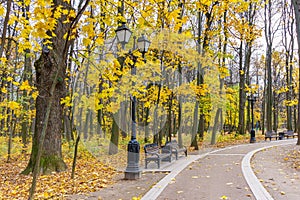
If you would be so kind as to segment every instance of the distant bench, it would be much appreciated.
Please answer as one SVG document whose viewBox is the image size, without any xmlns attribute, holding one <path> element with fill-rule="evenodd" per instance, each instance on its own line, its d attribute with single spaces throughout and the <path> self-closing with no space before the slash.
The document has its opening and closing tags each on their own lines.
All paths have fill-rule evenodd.
<svg viewBox="0 0 300 200">
<path fill-rule="evenodd" d="M 172 141 L 166 143 L 166 146 L 170 146 L 171 147 L 171 151 L 173 155 L 174 154 L 177 161 L 178 159 L 178 157 L 180 153 L 184 153 L 185 156 L 187 156 L 187 148 L 183 146 L 184 147 L 180 147 L 176 140 L 172 140 Z"/>
<path fill-rule="evenodd" d="M 282 134 L 284 138 L 285 136 L 288 140 L 289 137 L 293 137 L 294 138 L 298 136 L 298 134 L 296 133 L 293 132 L 295 131 L 285 131 L 278 134 Z"/>
<path fill-rule="evenodd" d="M 148 164 L 153 161 L 158 164 L 157 165 L 158 169 L 160 168 L 161 162 L 162 161 L 167 161 L 171 162 L 171 159 L 172 153 L 169 147 L 160 148 L 156 143 L 151 143 L 153 144 L 147 144 L 144 146 L 145 158 L 145 168 L 147 169 Z"/>
<path fill-rule="evenodd" d="M 265 134 L 265 142 L 269 137 L 270 142 L 271 141 L 273 137 L 274 138 L 277 140 L 279 138 L 279 134 L 278 136 L 277 132 L 273 131 L 267 131 Z"/>
<path fill-rule="evenodd" d="M 271 142 L 272 138 L 273 138 L 281 140 L 284 139 L 285 136 L 288 140 L 289 137 L 293 137 L 293 138 L 298 136 L 298 134 L 296 133 L 293 132 L 295 131 L 285 131 L 277 133 L 278 132 L 272 131 L 267 131 L 265 135 L 265 140 L 267 140 L 269 138 Z"/>
</svg>

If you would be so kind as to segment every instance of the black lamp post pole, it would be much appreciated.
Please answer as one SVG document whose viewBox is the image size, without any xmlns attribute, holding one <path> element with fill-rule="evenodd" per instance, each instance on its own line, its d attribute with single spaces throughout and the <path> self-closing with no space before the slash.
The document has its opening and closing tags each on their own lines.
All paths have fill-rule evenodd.
<svg viewBox="0 0 300 200">
<path fill-rule="evenodd" d="M 131 111 L 132 123 L 132 127 L 131 127 L 132 129 L 131 140 L 136 140 L 136 98 L 133 94 L 132 97 L 132 107 Z M 134 63 L 131 69 L 131 73 L 133 76 L 136 75 L 136 68 Z M 135 46 L 136 46 L 135 42 L 136 40 L 136 36 L 134 36 L 133 39 L 134 39 L 133 50 L 135 50 Z M 135 84 L 134 80 L 132 83 L 133 89 L 135 85 Z M 133 62 L 135 63 L 135 61 Z"/>
<path fill-rule="evenodd" d="M 132 119 L 131 126 L 131 139 L 128 144 L 127 149 L 127 166 L 125 172 L 125 179 L 131 180 L 135 180 L 136 179 L 141 178 L 141 171 L 139 167 L 139 160 L 140 146 L 137 140 L 136 139 L 136 98 L 133 94 L 131 101 L 132 99 L 131 106 L 131 121 Z M 134 64 L 131 69 L 131 73 L 132 75 L 136 75 L 136 68 Z M 134 50 L 135 48 L 135 40 L 136 38 L 134 36 Z M 133 82 L 131 86 L 135 86 L 135 82 Z"/>
<path fill-rule="evenodd" d="M 252 129 L 253 131 L 254 129 L 254 109 L 253 108 L 254 104 L 254 100 L 252 96 L 251 103 L 251 109 L 252 123 L 252 127 L 251 125 Z"/>
</svg>

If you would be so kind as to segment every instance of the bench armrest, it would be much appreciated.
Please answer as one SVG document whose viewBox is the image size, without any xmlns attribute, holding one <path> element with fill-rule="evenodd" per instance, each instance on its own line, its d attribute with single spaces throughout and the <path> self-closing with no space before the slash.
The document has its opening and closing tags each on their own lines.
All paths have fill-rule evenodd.
<svg viewBox="0 0 300 200">
<path fill-rule="evenodd" d="M 159 153 L 153 152 L 148 152 L 144 154 L 147 156 L 145 157 L 149 156 L 153 156 L 154 155 L 158 157 L 159 157 Z"/>
<path fill-rule="evenodd" d="M 167 146 L 166 146 L 161 149 L 161 153 L 166 153 L 171 154 L 171 147 Z"/>
</svg>

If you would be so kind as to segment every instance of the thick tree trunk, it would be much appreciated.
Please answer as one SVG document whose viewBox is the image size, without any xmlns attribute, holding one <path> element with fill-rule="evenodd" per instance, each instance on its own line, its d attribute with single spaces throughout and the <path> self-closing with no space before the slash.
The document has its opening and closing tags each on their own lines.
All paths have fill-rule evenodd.
<svg viewBox="0 0 300 200">
<path fill-rule="evenodd" d="M 83 12 L 87 6 L 89 1 L 86 1 L 84 5 L 72 23 L 64 23 L 66 16 L 63 16 L 57 20 L 57 24 L 55 28 L 53 36 L 50 32 L 47 33 L 50 37 L 52 49 L 44 47 L 42 53 L 39 58 L 35 63 L 36 77 L 36 84 L 39 95 L 36 100 L 36 118 L 35 129 L 33 138 L 31 156 L 27 167 L 23 172 L 23 174 L 28 174 L 33 171 L 35 165 L 39 166 L 37 170 L 43 174 L 48 174 L 54 171 L 64 171 L 67 167 L 63 160 L 62 155 L 63 108 L 60 102 L 61 98 L 65 97 L 66 91 L 65 77 L 67 65 L 66 67 L 68 51 L 71 42 L 68 37 L 70 36 L 72 26 L 75 26 Z M 72 10 L 72 7 L 63 0 L 56 0 L 53 5 L 53 9 L 62 6 L 66 9 Z M 65 39 L 65 35 L 67 35 L 67 39 Z"/>
<path fill-rule="evenodd" d="M 39 92 L 39 95 L 36 100 L 36 117 L 35 130 L 33 138 L 31 157 L 29 163 L 27 167 L 23 173 L 26 174 L 32 172 L 35 164 L 38 149 L 38 145 L 43 128 L 44 124 L 44 120 L 48 106 L 52 99 L 52 104 L 49 118 L 42 152 L 41 156 L 40 167 L 40 172 L 44 174 L 50 173 L 54 171 L 62 171 L 66 169 L 66 165 L 62 158 L 61 139 L 63 127 L 62 121 L 63 117 L 63 108 L 60 103 L 60 99 L 64 97 L 65 93 L 65 89 L 64 80 L 65 75 L 62 69 L 59 71 L 61 72 L 58 77 L 61 81 L 57 82 L 53 95 L 51 97 L 50 90 L 54 80 L 53 80 L 58 69 L 57 65 L 54 61 L 55 59 L 53 53 L 47 54 L 43 53 L 39 59 L 35 62 L 35 66 L 37 74 L 37 88 Z"/>
</svg>

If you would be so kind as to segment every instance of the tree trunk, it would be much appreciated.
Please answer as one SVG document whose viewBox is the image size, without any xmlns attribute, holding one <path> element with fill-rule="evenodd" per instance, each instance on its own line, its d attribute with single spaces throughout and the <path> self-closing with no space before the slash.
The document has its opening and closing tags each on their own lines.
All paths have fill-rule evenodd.
<svg viewBox="0 0 300 200">
<path fill-rule="evenodd" d="M 273 111 L 272 113 L 273 103 L 272 86 L 272 68 L 271 64 L 272 50 L 270 45 L 269 47 L 267 47 L 266 63 L 267 73 L 267 93 L 266 110 L 266 115 L 267 131 L 272 131 L 272 119 Z"/>
<path fill-rule="evenodd" d="M 211 141 L 211 145 L 214 145 L 216 142 L 217 136 L 217 132 L 219 129 L 221 122 L 222 115 L 221 117 L 222 112 L 222 108 L 218 108 L 215 116 L 213 128 Z"/>
<path fill-rule="evenodd" d="M 197 136 L 198 120 L 198 114 L 199 102 L 197 99 L 194 109 L 193 122 L 192 131 L 191 146 L 195 148 L 195 150 L 198 150 L 199 149 L 197 140 Z"/>
<path fill-rule="evenodd" d="M 31 86 L 32 84 L 32 68 L 31 61 L 32 61 L 30 53 L 30 49 L 26 49 L 25 51 L 24 62 L 24 70 L 22 76 L 22 81 L 28 81 Z M 26 148 L 29 141 L 28 138 L 29 137 L 30 125 L 29 120 L 27 115 L 26 117 L 26 113 L 23 113 L 21 119 L 21 134 L 22 142 L 24 149 Z M 30 103 L 24 101 L 22 104 L 24 110 L 32 110 L 32 106 L 29 105 L 33 105 L 33 100 L 34 99 L 30 98 Z M 26 20 L 29 20 L 28 14 L 26 13 L 29 13 L 29 6 L 22 5 L 25 6 L 22 8 L 23 16 Z M 25 91 L 23 91 L 23 98 L 27 98 L 27 92 Z M 29 38 L 26 39 L 29 41 Z"/>
<path fill-rule="evenodd" d="M 69 38 L 71 31 L 71 27 L 74 27 L 78 21 L 82 13 L 88 5 L 89 1 L 86 1 L 84 5 L 72 23 L 65 23 L 66 16 L 63 16 L 57 20 L 57 24 L 55 30 L 53 30 L 55 36 L 52 36 L 51 33 L 47 33 L 50 37 L 52 50 L 44 46 L 42 53 L 39 58 L 34 64 L 36 72 L 36 84 L 39 95 L 36 100 L 36 118 L 35 129 L 33 137 L 31 155 L 27 168 L 21 173 L 28 174 L 33 171 L 35 165 L 39 166 L 37 170 L 43 174 L 48 174 L 55 171 L 58 172 L 66 170 L 67 166 L 63 160 L 62 155 L 63 107 L 61 103 L 61 98 L 64 98 L 66 94 L 66 86 L 65 82 L 66 72 L 66 66 L 68 51 L 70 45 L 72 41 Z M 62 6 L 66 9 L 70 10 L 73 8 L 63 0 L 57 0 L 53 2 L 53 11 L 58 7 Z"/>
<path fill-rule="evenodd" d="M 4 49 L 6 42 L 5 43 L 6 37 L 6 33 L 8 29 L 7 28 L 9 20 L 11 7 L 12 0 L 7 0 L 6 14 L 5 17 L 3 27 L 3 31 L 1 39 L 0 48 L 0 58 L 1 58 L 4 51 Z"/>
<path fill-rule="evenodd" d="M 109 155 L 113 155 L 118 153 L 118 149 L 119 137 L 119 128 L 116 121 L 115 117 L 113 117 L 112 131 L 111 136 L 109 148 Z"/>
<path fill-rule="evenodd" d="M 144 129 L 145 133 L 144 142 L 147 143 L 149 142 L 150 132 L 149 125 L 149 121 L 148 123 L 150 110 L 148 107 L 143 109 L 147 110 L 145 112 L 145 116 L 144 123 L 145 131 Z"/>
<path fill-rule="evenodd" d="M 239 55 L 239 60 L 240 58 L 239 67 L 239 73 L 240 77 L 239 86 L 239 116 L 238 133 L 241 134 L 245 134 L 245 121 L 244 117 L 245 105 L 245 90 L 244 92 L 245 86 L 245 73 L 243 69 L 243 60 L 242 62 L 243 54 L 243 43 L 242 40 L 240 44 Z"/>
<path fill-rule="evenodd" d="M 286 67 L 286 82 L 288 89 L 288 91 L 286 93 L 286 99 L 289 103 L 291 100 L 291 89 L 292 89 L 290 80 L 290 69 L 291 67 L 289 63 L 289 52 L 287 52 L 286 59 L 286 63 L 285 61 Z M 286 105 L 287 122 L 287 123 L 286 127 L 288 131 L 292 130 L 292 107 L 290 105 Z"/>
<path fill-rule="evenodd" d="M 60 103 L 60 99 L 64 97 L 65 93 L 64 84 L 64 79 L 65 75 L 62 69 L 60 71 L 59 77 L 62 81 L 57 82 L 53 95 L 52 97 L 49 92 L 51 87 L 53 83 L 56 71 L 60 68 L 55 64 L 54 59 L 55 55 L 51 53 L 49 54 L 42 53 L 41 57 L 35 62 L 35 66 L 37 74 L 37 88 L 39 92 L 39 95 L 36 100 L 36 117 L 35 130 L 33 138 L 31 157 L 29 163 L 27 167 L 23 173 L 26 174 L 32 172 L 36 161 L 36 159 L 40 137 L 44 124 L 44 119 L 47 109 L 47 105 L 49 105 L 52 99 L 52 105 L 49 118 L 44 142 L 43 147 L 43 151 L 41 155 L 40 172 L 44 174 L 48 174 L 54 171 L 62 171 L 66 169 L 66 165 L 62 158 L 61 143 L 61 139 L 63 127 L 62 121 L 63 117 L 63 107 Z"/>
<path fill-rule="evenodd" d="M 267 98 L 266 105 L 266 117 L 267 131 L 272 131 L 272 116 L 273 114 L 272 109 L 273 105 L 272 88 L 272 43 L 273 39 L 272 38 L 271 26 L 272 18 L 271 13 L 271 8 L 272 2 L 268 1 L 265 6 L 265 34 L 267 45 L 266 56 L 266 60 L 267 80 L 267 85 L 266 100 Z"/>
<path fill-rule="evenodd" d="M 298 47 L 300 46 L 300 0 L 292 0 L 293 5 L 295 14 L 296 22 L 296 29 L 297 37 Z M 298 136 L 297 145 L 300 145 L 300 100 L 299 102 L 300 96 L 300 88 L 299 86 L 298 93 L 298 113 L 297 128 Z M 298 57 L 300 56 L 300 48 L 298 48 Z M 298 60 L 299 70 L 300 73 L 300 60 Z M 300 78 L 299 76 L 298 83 L 300 83 Z"/>
<path fill-rule="evenodd" d="M 245 55 L 244 70 L 246 75 L 245 80 L 246 78 L 246 84 L 249 86 L 251 86 L 252 83 L 250 79 L 250 67 L 252 51 L 252 43 L 251 41 L 247 41 L 245 47 Z M 250 105 L 248 102 L 247 111 L 247 120 L 246 127 L 250 134 L 251 129 L 253 128 L 251 124 L 250 111 Z"/>
<path fill-rule="evenodd" d="M 262 133 L 264 136 L 265 132 L 265 128 L 266 112 L 266 87 L 267 83 L 266 78 L 267 80 L 266 76 L 267 78 L 267 70 L 265 67 L 264 71 L 264 75 L 263 88 L 263 96 L 264 98 L 262 100 L 262 116 L 261 121 L 262 119 L 261 126 Z"/>
</svg>

